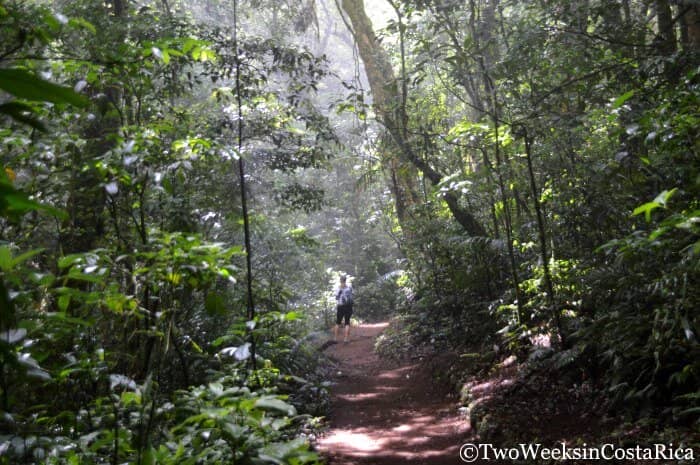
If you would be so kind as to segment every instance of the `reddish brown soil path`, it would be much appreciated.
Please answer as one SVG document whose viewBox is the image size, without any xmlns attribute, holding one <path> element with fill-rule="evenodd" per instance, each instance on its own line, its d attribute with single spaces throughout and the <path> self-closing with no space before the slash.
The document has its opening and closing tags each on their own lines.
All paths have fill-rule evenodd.
<svg viewBox="0 0 700 465">
<path fill-rule="evenodd" d="M 364 324 L 352 329 L 351 342 L 332 345 L 326 351 L 338 364 L 332 389 L 332 405 L 329 419 L 330 429 L 318 442 L 318 449 L 331 465 L 393 465 L 404 464 L 427 465 L 452 465 L 463 464 L 459 457 L 459 449 L 469 432 L 468 422 L 459 416 L 455 402 L 446 398 L 446 392 L 435 385 L 427 369 L 419 364 L 396 365 L 377 357 L 373 350 L 375 337 L 385 328 L 387 324 Z"/>
</svg>

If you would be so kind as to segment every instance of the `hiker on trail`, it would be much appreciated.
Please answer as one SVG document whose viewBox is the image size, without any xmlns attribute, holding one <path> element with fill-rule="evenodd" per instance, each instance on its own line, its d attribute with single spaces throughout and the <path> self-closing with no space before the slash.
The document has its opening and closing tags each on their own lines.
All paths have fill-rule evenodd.
<svg viewBox="0 0 700 465">
<path fill-rule="evenodd" d="M 335 293 L 335 296 L 337 304 L 336 324 L 334 328 L 334 340 L 337 341 L 339 327 L 344 319 L 345 326 L 344 335 L 344 342 L 348 342 L 350 327 L 350 320 L 353 310 L 353 296 L 352 287 L 348 286 L 346 275 L 340 275 L 340 284 Z"/>
</svg>

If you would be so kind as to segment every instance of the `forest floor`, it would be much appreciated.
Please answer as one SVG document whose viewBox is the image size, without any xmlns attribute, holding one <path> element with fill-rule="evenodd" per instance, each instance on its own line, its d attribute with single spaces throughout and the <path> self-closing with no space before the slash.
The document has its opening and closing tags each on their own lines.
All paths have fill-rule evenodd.
<svg viewBox="0 0 700 465">
<path fill-rule="evenodd" d="M 350 342 L 330 345 L 326 352 L 336 364 L 332 389 L 331 412 L 328 419 L 330 427 L 316 445 L 319 451 L 332 465 L 394 465 L 405 463 L 420 465 L 448 465 L 465 463 L 459 459 L 459 450 L 470 434 L 469 422 L 458 410 L 457 401 L 448 388 L 435 385 L 429 367 L 422 363 L 398 363 L 379 358 L 374 352 L 374 340 L 388 324 L 363 324 L 353 328 Z"/>
</svg>

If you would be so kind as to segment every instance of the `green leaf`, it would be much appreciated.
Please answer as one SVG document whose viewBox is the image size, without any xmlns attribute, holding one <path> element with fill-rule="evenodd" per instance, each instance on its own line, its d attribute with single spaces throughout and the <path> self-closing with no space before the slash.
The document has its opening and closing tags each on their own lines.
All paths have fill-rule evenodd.
<svg viewBox="0 0 700 465">
<path fill-rule="evenodd" d="M 57 103 L 68 103 L 78 107 L 84 107 L 88 105 L 89 101 L 86 97 L 76 93 L 73 89 L 55 84 L 39 78 L 32 73 L 26 70 L 15 68 L 9 68 L 7 69 L 0 69 L 0 88 L 10 94 L 16 97 L 33 101 L 43 101 Z"/>
<path fill-rule="evenodd" d="M 654 200 L 654 202 L 656 202 L 660 205 L 665 207 L 668 201 L 678 189 L 676 188 L 670 190 L 665 190 L 659 194 L 657 196 Z"/>
<path fill-rule="evenodd" d="M 194 340 L 190 339 L 190 342 L 192 346 L 195 351 L 201 354 L 205 353 L 204 352 L 202 349 Z"/>
<path fill-rule="evenodd" d="M 105 278 L 104 276 L 92 275 L 88 274 L 76 269 L 71 269 L 66 276 L 67 278 L 79 281 L 82 281 L 91 283 L 98 284 L 103 282 Z"/>
<path fill-rule="evenodd" d="M 297 438 L 293 440 L 284 442 L 273 442 L 268 444 L 260 450 L 260 458 L 264 463 L 285 464 L 317 463 L 318 459 L 316 454 L 308 451 L 308 446 L 302 438 Z"/>
<path fill-rule="evenodd" d="M 17 359 L 18 363 L 27 370 L 26 372 L 28 377 L 37 378 L 43 380 L 50 380 L 51 376 L 45 371 L 31 355 L 27 353 L 21 353 Z"/>
<path fill-rule="evenodd" d="M 70 303 L 70 295 L 61 295 L 58 300 L 58 307 L 60 311 L 65 312 L 67 309 Z"/>
<path fill-rule="evenodd" d="M 69 316 L 64 312 L 53 312 L 46 314 L 47 318 L 73 327 L 79 326 L 82 327 L 88 327 L 92 326 L 92 322 L 78 318 Z M 103 354 L 100 359 L 103 360 Z"/>
<path fill-rule="evenodd" d="M 681 417 L 696 415 L 700 414 L 700 407 L 694 407 L 687 409 L 683 410 L 678 413 L 678 416 Z"/>
<path fill-rule="evenodd" d="M 72 18 L 68 21 L 68 25 L 76 29 L 84 29 L 94 34 L 98 33 L 95 26 L 91 23 L 83 18 Z"/>
<path fill-rule="evenodd" d="M 254 406 L 260 409 L 277 411 L 286 415 L 291 416 L 296 415 L 296 409 L 291 405 L 278 398 L 274 397 L 262 397 L 255 402 Z"/>
<path fill-rule="evenodd" d="M 153 447 L 149 447 L 143 452 L 142 463 L 144 465 L 154 465 L 157 463 L 156 460 L 156 452 L 154 448 Z"/>
<path fill-rule="evenodd" d="M 676 188 L 669 190 L 665 190 L 659 194 L 657 196 L 653 201 L 644 204 L 634 209 L 633 216 L 636 216 L 643 213 L 647 222 L 651 221 L 651 212 L 657 208 L 666 207 L 667 203 L 669 200 L 677 190 Z"/>
<path fill-rule="evenodd" d="M 695 339 L 695 335 L 689 323 L 688 319 L 684 316 L 682 316 L 681 319 L 681 324 L 683 328 L 685 336 L 688 341 L 694 341 Z"/>
<path fill-rule="evenodd" d="M 55 33 L 60 30 L 62 24 L 59 20 L 56 14 L 50 12 L 46 12 L 43 16 L 43 20 L 45 24 L 51 31 Z"/>
<path fill-rule="evenodd" d="M 636 216 L 640 214 L 644 213 L 646 222 L 651 222 L 651 212 L 655 209 L 661 207 L 658 203 L 654 201 L 648 202 L 634 209 L 633 216 Z"/>
<path fill-rule="evenodd" d="M 124 406 L 135 405 L 141 405 L 142 398 L 140 393 L 128 391 L 123 391 L 120 397 L 121 402 Z"/>
<path fill-rule="evenodd" d="M 211 292 L 206 296 L 205 303 L 205 308 L 207 312 L 211 315 L 224 315 L 227 309 L 225 300 L 221 294 L 216 292 Z"/>
<path fill-rule="evenodd" d="M 619 108 L 628 100 L 635 94 L 635 90 L 631 90 L 616 98 L 613 102 L 612 107 L 613 109 L 617 109 Z"/>
<path fill-rule="evenodd" d="M 37 368 L 29 368 L 27 371 L 27 375 L 28 377 L 38 379 L 44 381 L 48 381 L 52 379 L 50 374 L 44 370 L 39 367 Z"/>
<path fill-rule="evenodd" d="M 202 48 L 196 47 L 192 52 L 192 56 L 195 60 L 203 62 L 210 61 L 215 61 L 217 56 L 214 51 L 207 48 Z"/>
<path fill-rule="evenodd" d="M 71 254 L 66 256 L 61 257 L 58 261 L 58 266 L 60 269 L 64 269 L 82 261 L 83 257 L 81 254 Z"/>
<path fill-rule="evenodd" d="M 226 436 L 231 440 L 236 441 L 240 441 L 245 439 L 250 436 L 250 428 L 246 426 L 230 422 L 225 422 L 222 427 L 222 433 Z"/>
<path fill-rule="evenodd" d="M 12 266 L 16 266 L 43 252 L 45 249 L 41 248 L 39 249 L 34 249 L 26 252 L 15 257 L 12 261 Z"/>
<path fill-rule="evenodd" d="M 54 216 L 62 219 L 67 217 L 66 213 L 60 210 L 50 206 L 41 204 L 29 199 L 28 195 L 16 189 L 11 185 L 0 181 L 0 216 L 18 217 L 31 211 L 40 210 L 44 211 Z"/>
<path fill-rule="evenodd" d="M 165 192 L 169 194 L 173 194 L 174 190 L 172 180 L 168 177 L 164 177 L 162 181 L 162 187 L 164 188 Z"/>
<path fill-rule="evenodd" d="M 182 47 L 182 52 L 186 53 L 192 50 L 193 48 L 201 43 L 200 41 L 192 38 L 187 38 L 184 43 Z"/>
<path fill-rule="evenodd" d="M 7 272 L 12 268 L 13 259 L 12 254 L 8 246 L 5 245 L 0 247 L 0 270 Z"/>
</svg>

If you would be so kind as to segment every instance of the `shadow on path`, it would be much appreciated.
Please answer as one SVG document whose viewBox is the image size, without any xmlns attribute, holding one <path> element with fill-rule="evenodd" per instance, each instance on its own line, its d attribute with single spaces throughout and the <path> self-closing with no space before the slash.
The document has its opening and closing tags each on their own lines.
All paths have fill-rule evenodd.
<svg viewBox="0 0 700 465">
<path fill-rule="evenodd" d="M 332 410 L 329 417 L 330 429 L 319 441 L 317 449 L 335 465 L 397 465 L 405 463 L 421 465 L 448 465 L 465 463 L 459 459 L 459 448 L 469 433 L 468 421 L 458 416 L 455 402 L 445 398 L 446 392 L 435 385 L 428 370 L 419 364 L 394 365 L 377 357 L 373 350 L 374 340 L 388 324 L 361 325 L 355 328 L 349 343 L 341 343 L 330 346 L 326 352 L 339 363 L 332 388 Z"/>
</svg>

